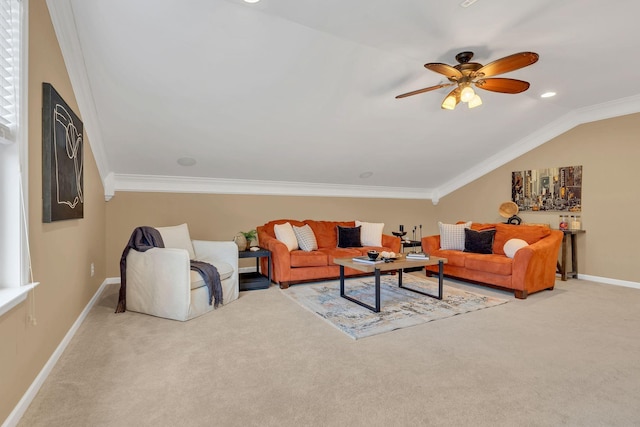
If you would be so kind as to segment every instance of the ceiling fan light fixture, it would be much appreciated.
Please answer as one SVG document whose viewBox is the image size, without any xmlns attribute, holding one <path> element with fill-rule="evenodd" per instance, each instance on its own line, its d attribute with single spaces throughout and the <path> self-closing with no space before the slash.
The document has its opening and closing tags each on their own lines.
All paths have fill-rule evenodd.
<svg viewBox="0 0 640 427">
<path fill-rule="evenodd" d="M 446 97 L 441 106 L 442 109 L 452 110 L 455 109 L 455 108 L 457 104 L 457 100 L 455 96 L 451 95 L 450 95 Z"/>
<path fill-rule="evenodd" d="M 460 94 L 460 99 L 461 101 L 466 103 L 472 100 L 476 95 L 474 91 L 471 87 L 467 85 L 462 90 Z"/>
<path fill-rule="evenodd" d="M 470 108 L 474 108 L 478 106 L 482 105 L 482 101 L 479 95 L 475 94 L 475 95 L 468 103 L 468 107 Z"/>
</svg>

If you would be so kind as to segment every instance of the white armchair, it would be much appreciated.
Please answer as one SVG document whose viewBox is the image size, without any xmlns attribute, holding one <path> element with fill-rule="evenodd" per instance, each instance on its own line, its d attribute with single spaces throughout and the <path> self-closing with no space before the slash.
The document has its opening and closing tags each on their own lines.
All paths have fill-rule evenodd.
<svg viewBox="0 0 640 427">
<path fill-rule="evenodd" d="M 216 267 L 221 279 L 223 294 L 223 305 L 219 309 L 237 299 L 239 294 L 238 247 L 233 241 L 190 241 L 187 225 L 183 224 L 179 226 L 157 228 L 163 239 L 166 248 L 154 248 L 143 252 L 129 251 L 126 260 L 126 305 L 128 310 L 176 320 L 185 321 L 204 314 L 214 309 L 213 305 L 209 305 L 209 290 L 200 274 L 190 269 L 190 259 L 207 262 Z"/>
</svg>

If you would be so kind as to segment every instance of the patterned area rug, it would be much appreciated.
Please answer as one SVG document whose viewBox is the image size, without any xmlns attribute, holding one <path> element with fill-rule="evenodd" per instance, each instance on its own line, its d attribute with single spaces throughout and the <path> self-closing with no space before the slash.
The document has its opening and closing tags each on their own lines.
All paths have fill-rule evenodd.
<svg viewBox="0 0 640 427">
<path fill-rule="evenodd" d="M 383 275 L 381 279 L 381 311 L 376 313 L 340 297 L 339 280 L 295 285 L 280 291 L 304 307 L 326 320 L 331 324 L 354 339 L 358 339 L 460 314 L 504 304 L 507 300 L 477 294 L 444 285 L 443 299 L 439 300 L 403 289 L 398 287 L 398 276 Z M 374 277 L 361 277 L 347 279 L 345 283 L 345 293 L 370 305 L 375 306 Z M 437 295 L 437 279 L 404 274 L 402 285 Z"/>
</svg>

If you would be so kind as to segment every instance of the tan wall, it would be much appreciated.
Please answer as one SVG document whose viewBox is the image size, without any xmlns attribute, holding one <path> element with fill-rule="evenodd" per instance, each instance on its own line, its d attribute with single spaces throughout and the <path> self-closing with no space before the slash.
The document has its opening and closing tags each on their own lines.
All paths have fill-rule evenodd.
<svg viewBox="0 0 640 427">
<path fill-rule="evenodd" d="M 121 254 L 133 229 L 139 225 L 164 226 L 188 223 L 192 239 L 213 240 L 231 240 L 240 231 L 247 231 L 274 219 L 356 220 L 385 223 L 384 233 L 398 230 L 399 223 L 405 225 L 405 231 L 416 225 L 434 221 L 434 207 L 430 201 L 422 200 L 368 199 L 355 198 L 239 195 L 220 195 L 118 192 L 107 204 L 107 273 L 109 277 L 119 277 L 118 267 Z M 256 265 L 252 260 L 242 260 L 244 266 Z"/>
<path fill-rule="evenodd" d="M 580 274 L 636 282 L 640 282 L 640 271 L 637 267 L 638 256 L 636 244 L 640 239 L 640 229 L 633 224 L 628 226 L 636 212 L 640 209 L 640 201 L 638 197 L 640 146 L 638 139 L 640 132 L 640 113 L 586 124 L 577 127 L 469 184 L 441 200 L 436 208 L 436 216 L 444 221 L 471 220 L 483 222 L 503 221 L 497 212 L 499 205 L 511 199 L 511 171 L 578 165 L 583 165 L 583 193 L 581 218 L 586 234 L 578 236 L 578 261 Z M 525 222 L 548 223 L 554 228 L 558 228 L 558 213 L 530 212 L 519 214 Z"/>
<path fill-rule="evenodd" d="M 42 82 L 50 82 L 75 112 L 79 112 L 57 41 L 44 0 L 29 0 L 29 118 L 29 222 L 32 262 L 34 279 L 42 283 L 36 290 L 35 311 L 31 310 L 32 296 L 0 318 L 0 380 L 0 421 L 5 420 L 26 391 L 105 278 L 105 209 L 104 192 L 89 143 L 84 144 L 84 219 L 63 221 L 47 224 L 42 223 L 42 130 L 41 126 Z M 37 326 L 31 326 L 26 320 L 30 313 L 36 314 Z M 90 277 L 90 262 L 95 262 L 95 277 Z"/>
</svg>

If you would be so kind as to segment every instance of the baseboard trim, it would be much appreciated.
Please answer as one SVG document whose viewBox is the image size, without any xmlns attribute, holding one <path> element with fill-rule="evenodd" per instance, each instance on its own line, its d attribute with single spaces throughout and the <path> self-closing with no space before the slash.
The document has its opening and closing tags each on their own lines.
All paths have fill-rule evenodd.
<svg viewBox="0 0 640 427">
<path fill-rule="evenodd" d="M 627 281 L 621 280 L 590 275 L 578 274 L 578 279 L 588 280 L 590 281 L 607 284 L 626 287 L 640 289 L 640 283 L 638 282 Z"/>
<path fill-rule="evenodd" d="M 47 378 L 73 337 L 104 290 L 107 285 L 114 283 L 119 283 L 120 278 L 109 278 L 104 281 L 91 299 L 87 304 L 79 316 L 30 386 L 16 406 L 3 423 L 1 427 L 13 427 L 17 426 L 20 420 L 37 394 L 44 382 Z"/>
</svg>

